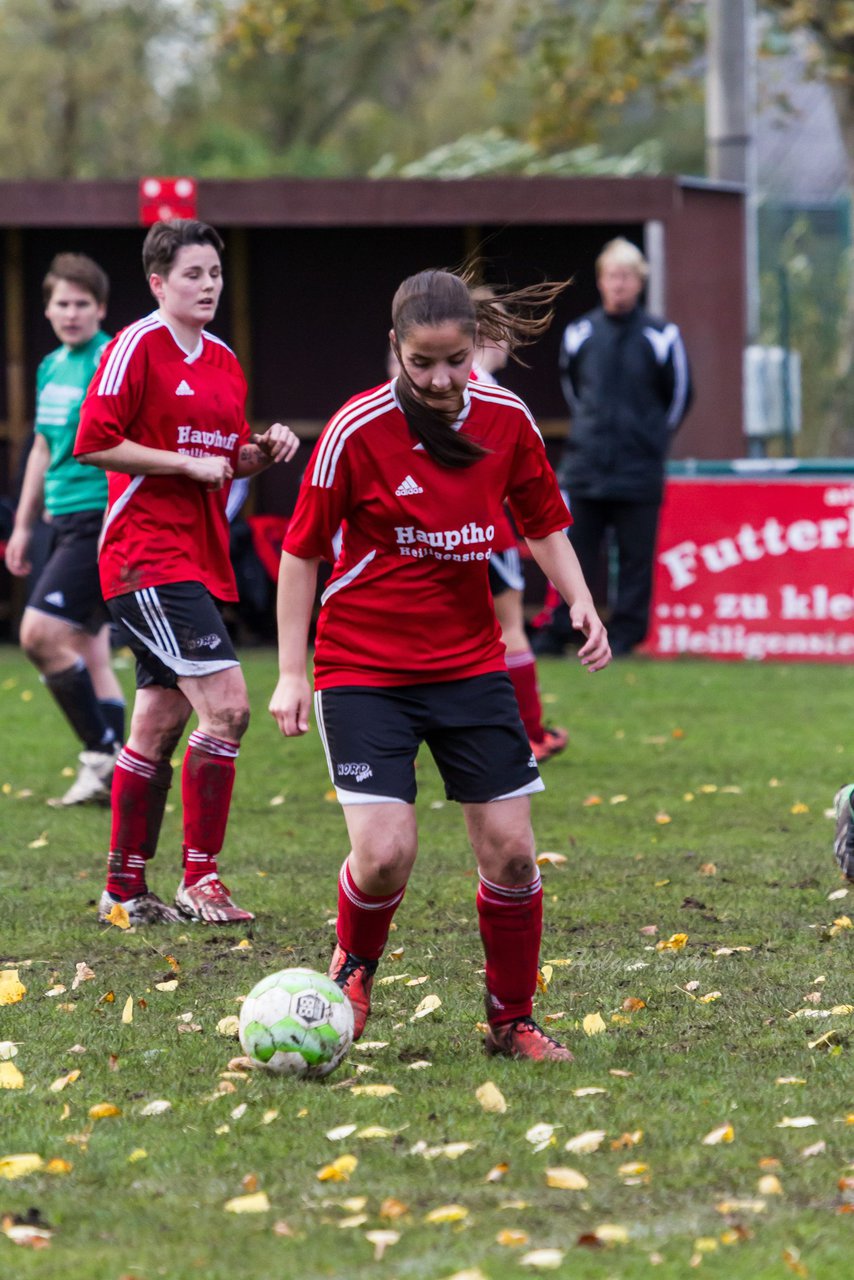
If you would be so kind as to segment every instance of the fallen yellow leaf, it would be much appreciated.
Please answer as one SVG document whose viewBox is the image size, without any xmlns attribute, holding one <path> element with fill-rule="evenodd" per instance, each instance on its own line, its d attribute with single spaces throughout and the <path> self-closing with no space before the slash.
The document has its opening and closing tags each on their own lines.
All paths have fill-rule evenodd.
<svg viewBox="0 0 854 1280">
<path fill-rule="evenodd" d="M 107 1102 L 91 1106 L 88 1113 L 91 1119 L 95 1120 L 120 1116 L 122 1113 L 121 1108 L 111 1103 Z"/>
<path fill-rule="evenodd" d="M 547 864 L 557 866 L 566 864 L 567 860 L 566 856 L 556 852 L 541 852 L 536 859 L 538 865 L 542 866 Z"/>
<path fill-rule="evenodd" d="M 0 1089 L 14 1090 L 24 1088 L 24 1076 L 15 1064 L 10 1061 L 0 1062 Z"/>
<path fill-rule="evenodd" d="M 584 1190 L 590 1185 L 587 1178 L 577 1170 L 567 1167 L 554 1167 L 546 1169 L 546 1182 L 549 1187 L 568 1190 Z"/>
<path fill-rule="evenodd" d="M 600 1013 L 596 1012 L 585 1016 L 582 1021 L 582 1029 L 587 1036 L 593 1036 L 605 1032 L 607 1028 L 605 1023 Z"/>
<path fill-rule="evenodd" d="M 568 1140 L 565 1145 L 565 1151 L 576 1154 L 589 1154 L 595 1152 L 600 1146 L 605 1137 L 605 1131 L 601 1130 L 583 1132 Z"/>
<path fill-rule="evenodd" d="M 424 997 L 418 1005 L 409 1020 L 413 1022 L 428 1015 L 441 1007 L 442 1002 L 438 995 L 431 994 Z"/>
<path fill-rule="evenodd" d="M 761 1196 L 773 1195 L 783 1195 L 783 1187 L 778 1177 L 773 1174 L 768 1174 L 758 1178 L 757 1189 Z"/>
<path fill-rule="evenodd" d="M 629 1242 L 629 1234 L 626 1228 L 617 1224 L 606 1224 L 598 1225 L 594 1230 L 594 1234 L 598 1240 L 607 1245 L 625 1244 Z"/>
<path fill-rule="evenodd" d="M 380 1261 L 382 1258 L 386 1249 L 399 1241 L 400 1235 L 398 1232 L 389 1230 L 372 1230 L 365 1233 L 365 1237 L 368 1242 L 374 1245 L 374 1261 Z"/>
<path fill-rule="evenodd" d="M 178 979 L 171 979 L 155 984 L 155 989 L 164 992 L 170 992 L 175 990 L 178 986 Z"/>
<path fill-rule="evenodd" d="M 33 1153 L 27 1153 L 0 1157 L 0 1178 L 12 1180 L 25 1176 L 42 1168 L 44 1163 L 40 1155 Z"/>
<path fill-rule="evenodd" d="M 597 795 L 590 795 L 582 802 L 584 807 L 592 807 L 600 805 L 603 803 L 602 798 Z"/>
<path fill-rule="evenodd" d="M 236 1197 L 227 1201 L 224 1206 L 225 1211 L 238 1214 L 251 1213 L 258 1213 L 268 1211 L 271 1207 L 267 1194 L 262 1191 L 251 1194 Z"/>
<path fill-rule="evenodd" d="M 688 939 L 688 935 L 684 933 L 675 933 L 667 940 L 661 939 L 656 945 L 656 951 L 677 951 L 683 949 L 687 943 Z"/>
<path fill-rule="evenodd" d="M 525 1231 L 518 1229 L 506 1228 L 498 1232 L 496 1238 L 496 1242 L 500 1245 L 506 1247 L 518 1247 L 523 1246 L 529 1243 L 529 1236 Z"/>
<path fill-rule="evenodd" d="M 468 1216 L 469 1210 L 460 1204 L 453 1203 L 440 1206 L 432 1210 L 425 1215 L 424 1222 L 434 1224 L 450 1223 L 462 1221 Z"/>
<path fill-rule="evenodd" d="M 560 1266 L 564 1257 L 564 1251 L 556 1248 L 541 1248 L 528 1253 L 520 1259 L 520 1264 L 535 1269 L 554 1270 Z"/>
<path fill-rule="evenodd" d="M 408 1206 L 402 1202 L 392 1197 L 388 1197 L 380 1203 L 379 1212 L 380 1219 L 386 1219 L 392 1221 L 404 1216 L 408 1213 Z"/>
<path fill-rule="evenodd" d="M 122 930 L 130 929 L 130 918 L 126 909 L 120 902 L 116 902 L 104 919 L 108 923 Z"/>
<path fill-rule="evenodd" d="M 356 1085 L 352 1087 L 350 1091 L 353 1096 L 385 1097 L 399 1093 L 395 1086 L 388 1084 L 369 1084 L 367 1085 Z"/>
<path fill-rule="evenodd" d="M 818 1122 L 809 1115 L 791 1118 L 786 1116 L 774 1127 L 787 1128 L 801 1128 L 813 1126 Z"/>
<path fill-rule="evenodd" d="M 619 1138 L 612 1140 L 610 1144 L 611 1150 L 619 1150 L 632 1147 L 641 1144 L 643 1137 L 643 1130 L 639 1130 L 623 1133 Z"/>
<path fill-rule="evenodd" d="M 0 1006 L 16 1003 L 22 1000 L 27 989 L 25 985 L 20 982 L 17 967 L 12 969 L 0 970 Z"/>
<path fill-rule="evenodd" d="M 79 1078 L 81 1073 L 79 1069 L 75 1069 L 66 1075 L 58 1078 L 52 1082 L 48 1089 L 52 1092 L 60 1092 L 68 1085 L 75 1082 Z"/>
<path fill-rule="evenodd" d="M 735 1134 L 733 1126 L 729 1123 L 720 1126 L 709 1132 L 702 1140 L 702 1145 L 716 1145 L 723 1142 L 730 1143 L 734 1140 Z"/>
<path fill-rule="evenodd" d="M 316 1175 L 317 1180 L 322 1182 L 331 1181 L 348 1181 L 358 1164 L 358 1158 L 352 1155 L 342 1155 L 332 1162 L 320 1169 Z"/>
<path fill-rule="evenodd" d="M 131 1024 L 133 1020 L 134 1001 L 132 996 L 128 996 L 124 1006 L 121 1018 L 122 1024 Z"/>
<path fill-rule="evenodd" d="M 507 1111 L 507 1103 L 499 1088 L 492 1081 L 487 1081 L 476 1090 L 475 1096 L 485 1112 L 502 1114 Z"/>
<path fill-rule="evenodd" d="M 640 1177 L 649 1171 L 649 1167 L 646 1163 L 634 1161 L 635 1162 L 627 1162 L 619 1166 L 617 1173 L 624 1178 L 633 1178 Z"/>
<path fill-rule="evenodd" d="M 45 1167 L 45 1172 L 55 1175 L 62 1175 L 71 1172 L 73 1166 L 69 1161 L 56 1157 L 48 1161 Z"/>
</svg>

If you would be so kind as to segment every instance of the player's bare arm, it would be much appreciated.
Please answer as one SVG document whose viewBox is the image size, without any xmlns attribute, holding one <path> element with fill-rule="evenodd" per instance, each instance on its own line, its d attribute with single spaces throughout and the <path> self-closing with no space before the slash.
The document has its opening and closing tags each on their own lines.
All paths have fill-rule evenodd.
<svg viewBox="0 0 854 1280">
<path fill-rule="evenodd" d="M 284 736 L 299 736 L 308 731 L 311 702 L 311 690 L 306 674 L 308 631 L 315 597 L 319 559 L 304 560 L 283 551 L 277 589 L 277 614 L 279 657 L 279 679 L 269 704 L 269 709 Z"/>
<path fill-rule="evenodd" d="M 5 557 L 7 567 L 14 576 L 22 577 L 30 573 L 32 566 L 29 556 L 29 548 L 33 528 L 43 509 L 45 475 L 50 461 L 50 449 L 46 439 L 41 433 L 36 433 L 27 462 L 13 529 L 6 546 Z"/>
<path fill-rule="evenodd" d="M 532 555 L 539 566 L 555 586 L 570 607 L 570 617 L 573 627 L 588 637 L 578 653 L 580 661 L 592 672 L 602 669 L 611 661 L 611 652 L 606 630 L 595 608 L 575 552 L 565 534 L 560 530 L 542 539 L 526 539 Z"/>
<path fill-rule="evenodd" d="M 125 439 L 113 448 L 96 451 L 78 456 L 78 462 L 123 474 L 134 475 L 181 475 L 217 491 L 233 478 L 233 470 L 227 458 L 217 455 L 194 457 L 174 451 L 158 449 Z"/>
<path fill-rule="evenodd" d="M 243 446 L 239 452 L 236 473 L 238 477 L 250 476 L 275 463 L 291 461 L 296 454 L 300 443 L 298 438 L 289 427 L 279 423 L 275 423 L 262 434 L 253 434 L 248 444 Z"/>
</svg>

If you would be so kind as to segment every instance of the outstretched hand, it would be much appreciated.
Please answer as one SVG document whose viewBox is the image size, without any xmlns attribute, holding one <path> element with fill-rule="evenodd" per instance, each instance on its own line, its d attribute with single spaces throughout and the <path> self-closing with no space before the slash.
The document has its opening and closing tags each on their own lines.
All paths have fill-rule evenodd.
<svg viewBox="0 0 854 1280">
<path fill-rule="evenodd" d="M 610 663 L 612 656 L 606 630 L 591 601 L 574 603 L 570 609 L 570 618 L 572 626 L 587 637 L 585 644 L 578 651 L 579 660 L 592 672 L 602 669 Z"/>
</svg>

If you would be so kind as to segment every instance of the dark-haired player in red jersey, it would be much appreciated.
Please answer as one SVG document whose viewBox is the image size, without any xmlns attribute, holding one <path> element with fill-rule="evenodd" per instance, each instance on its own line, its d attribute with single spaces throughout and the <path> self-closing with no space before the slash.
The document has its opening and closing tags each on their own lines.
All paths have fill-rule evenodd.
<svg viewBox="0 0 854 1280">
<path fill-rule="evenodd" d="M 245 419 L 246 382 L 234 353 L 204 328 L 213 319 L 223 286 L 220 236 L 205 223 L 175 220 L 154 225 L 143 245 L 143 267 L 159 309 L 121 332 L 107 348 L 83 406 L 75 450 L 78 460 L 106 469 L 109 475 L 109 496 L 99 560 L 102 589 L 112 617 L 127 633 L 137 660 L 137 690 L 129 739 L 119 755 L 112 784 L 112 826 L 107 883 L 98 908 L 101 920 L 121 901 L 134 925 L 190 918 L 216 924 L 249 921 L 254 916 L 236 905 L 218 874 L 217 858 L 224 841 L 239 745 L 250 716 L 244 678 L 216 602 L 238 599 L 229 551 L 226 503 L 232 478 L 254 474 L 272 463 L 293 458 L 299 442 L 289 428 L 276 423 L 261 436 L 252 436 Z M 183 762 L 184 874 L 172 909 L 148 889 L 145 866 L 155 852 L 172 773 L 170 760 L 192 711 L 199 717 Z"/>
<path fill-rule="evenodd" d="M 447 796 L 461 803 L 480 875 L 477 906 L 486 961 L 487 1053 L 570 1062 L 571 1052 L 539 1027 L 531 1018 L 542 926 L 542 892 L 530 819 L 530 794 L 543 788 L 513 693 L 489 590 L 488 569 L 496 528 L 505 499 L 539 564 L 570 603 L 573 620 L 588 638 L 578 655 L 591 672 L 610 660 L 609 642 L 564 531 L 570 520 L 534 421 L 524 403 L 509 390 L 469 381 L 476 340 L 504 337 L 512 349 L 545 330 L 560 285 L 538 285 L 494 301 L 474 299 L 466 280 L 450 272 L 428 270 L 403 282 L 394 298 L 391 340 L 402 370 L 396 379 L 349 401 L 328 423 L 306 472 L 283 549 L 278 598 L 280 677 L 269 707 L 284 735 L 307 732 L 311 694 L 305 671 L 307 636 L 318 566 L 339 526 L 346 521 L 342 549 L 323 597 L 315 651 L 315 710 L 333 781 L 343 807 L 352 848 L 339 877 L 338 937 L 329 972 L 354 1004 L 357 1037 L 365 1029 L 373 977 L 417 853 L 414 756 L 426 740 L 443 777 Z"/>
</svg>

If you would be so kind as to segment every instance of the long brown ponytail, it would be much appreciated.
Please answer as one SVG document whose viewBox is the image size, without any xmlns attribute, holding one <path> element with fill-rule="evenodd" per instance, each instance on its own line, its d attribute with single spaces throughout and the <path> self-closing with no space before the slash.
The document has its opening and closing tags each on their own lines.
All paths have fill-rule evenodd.
<svg viewBox="0 0 854 1280">
<path fill-rule="evenodd" d="M 392 303 L 392 323 L 398 356 L 400 345 L 415 326 L 434 328 L 453 322 L 474 341 L 485 339 L 505 344 L 511 357 L 521 364 L 516 349 L 533 342 L 548 329 L 554 314 L 554 300 L 570 282 L 544 282 L 498 295 L 477 287 L 477 265 L 472 264 L 458 273 L 435 269 L 424 271 L 408 278 L 398 288 Z M 447 467 L 468 467 L 486 454 L 487 450 L 476 441 L 452 429 L 458 414 L 425 404 L 402 363 L 396 391 L 409 427 L 431 458 Z"/>
</svg>

